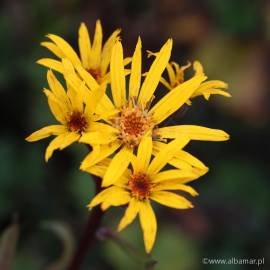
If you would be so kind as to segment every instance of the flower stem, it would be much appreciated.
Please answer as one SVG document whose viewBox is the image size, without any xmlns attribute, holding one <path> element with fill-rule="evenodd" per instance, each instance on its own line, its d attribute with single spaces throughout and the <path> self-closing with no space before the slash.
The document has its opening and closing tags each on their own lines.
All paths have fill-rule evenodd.
<svg viewBox="0 0 270 270">
<path fill-rule="evenodd" d="M 97 206 L 91 210 L 85 229 L 83 233 L 77 249 L 72 259 L 69 268 L 68 266 L 68 270 L 79 270 L 82 264 L 86 254 L 91 245 L 96 241 L 96 232 L 99 227 L 104 212 L 101 210 L 99 206 Z M 96 194 L 100 192 L 101 190 L 101 179 L 95 176 L 92 176 L 94 179 L 96 186 Z"/>
<path fill-rule="evenodd" d="M 128 255 L 137 262 L 141 264 L 143 264 L 145 270 L 154 270 L 157 263 L 157 261 L 151 258 L 150 255 L 144 253 L 139 250 L 129 242 L 123 238 L 118 235 L 118 234 L 107 228 L 102 227 L 98 229 L 97 233 L 96 233 L 99 240 L 111 240 L 116 244 Z"/>
</svg>

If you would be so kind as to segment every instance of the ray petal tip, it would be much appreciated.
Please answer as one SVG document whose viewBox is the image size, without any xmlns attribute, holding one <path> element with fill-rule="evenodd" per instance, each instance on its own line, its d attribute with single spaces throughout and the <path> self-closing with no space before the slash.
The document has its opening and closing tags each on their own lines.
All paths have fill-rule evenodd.
<svg viewBox="0 0 270 270">
<path fill-rule="evenodd" d="M 96 26 L 102 27 L 101 26 L 101 20 L 99 19 L 98 18 L 96 22 Z"/>
<path fill-rule="evenodd" d="M 31 137 L 31 135 L 28 136 L 24 139 L 28 142 L 32 142 Z"/>
<path fill-rule="evenodd" d="M 123 228 L 122 227 L 120 222 L 118 226 L 117 225 L 117 230 L 118 232 L 122 231 Z"/>
<path fill-rule="evenodd" d="M 230 135 L 228 133 L 224 132 L 224 136 L 226 140 L 229 140 L 230 139 Z"/>
<path fill-rule="evenodd" d="M 40 59 L 36 60 L 37 65 L 38 64 L 41 64 L 42 66 L 42 59 Z"/>
<path fill-rule="evenodd" d="M 83 171 L 86 171 L 89 167 L 86 163 L 85 161 L 82 161 L 80 165 L 79 169 Z"/>
<path fill-rule="evenodd" d="M 86 29 L 86 24 L 83 22 L 80 23 L 80 28 L 85 27 Z"/>
<path fill-rule="evenodd" d="M 47 163 L 49 160 L 51 156 L 52 155 L 48 155 L 46 152 L 45 154 L 45 162 Z"/>
<path fill-rule="evenodd" d="M 87 204 L 86 206 L 90 212 L 92 209 L 91 203 Z"/>
<path fill-rule="evenodd" d="M 173 45 L 173 39 L 171 38 L 169 38 L 167 42 L 168 45 L 171 49 Z"/>
<path fill-rule="evenodd" d="M 56 36 L 53 34 L 49 33 L 45 35 L 47 36 L 46 37 L 50 39 L 52 39 Z"/>
</svg>

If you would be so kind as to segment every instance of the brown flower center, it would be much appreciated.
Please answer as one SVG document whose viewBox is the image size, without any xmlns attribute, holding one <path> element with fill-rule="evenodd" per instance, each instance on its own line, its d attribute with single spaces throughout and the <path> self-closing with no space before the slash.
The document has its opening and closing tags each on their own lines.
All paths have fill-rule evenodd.
<svg viewBox="0 0 270 270">
<path fill-rule="evenodd" d="M 99 69 L 88 69 L 87 71 L 91 74 L 94 79 L 99 83 L 101 82 L 101 73 Z"/>
<path fill-rule="evenodd" d="M 146 174 L 142 173 L 139 173 L 131 175 L 130 179 L 128 183 L 128 187 L 130 188 L 132 196 L 140 200 L 144 200 L 148 198 L 149 198 L 151 191 L 152 186 L 150 180 Z"/>
<path fill-rule="evenodd" d="M 147 131 L 153 127 L 153 123 L 152 118 L 147 112 L 141 109 L 137 106 L 131 108 L 127 107 L 122 109 L 119 116 L 113 119 L 114 126 L 119 129 L 120 133 L 119 136 L 123 143 L 127 145 L 132 148 L 138 145 L 142 137 Z"/>
<path fill-rule="evenodd" d="M 88 125 L 88 123 L 83 113 L 82 113 L 78 111 L 73 111 L 71 114 L 67 123 L 68 130 L 74 132 L 81 132 L 85 131 Z"/>
</svg>

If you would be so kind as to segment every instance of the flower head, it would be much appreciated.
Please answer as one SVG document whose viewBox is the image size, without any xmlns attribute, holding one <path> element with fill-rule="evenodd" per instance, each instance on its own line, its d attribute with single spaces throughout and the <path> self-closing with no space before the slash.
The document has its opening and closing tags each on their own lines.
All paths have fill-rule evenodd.
<svg viewBox="0 0 270 270">
<path fill-rule="evenodd" d="M 82 67 L 100 84 L 109 79 L 108 73 L 108 69 L 112 50 L 113 46 L 118 39 L 119 41 L 119 36 L 120 30 L 118 29 L 114 31 L 105 43 L 103 47 L 102 43 L 103 37 L 101 24 L 99 19 L 98 21 L 97 19 L 94 37 L 92 43 L 91 42 L 89 34 L 86 25 L 82 22 L 79 31 L 79 36 L 78 41 L 79 45 L 80 57 L 78 55 L 68 43 L 62 38 L 56 35 L 52 34 L 48 34 L 47 36 L 51 41 L 42 42 L 41 45 L 48 49 L 60 59 L 66 58 L 70 60 L 74 67 L 78 68 Z M 39 60 L 38 59 L 38 63 L 45 66 L 57 71 L 63 73 L 63 68 L 60 61 L 48 58 L 44 58 Z"/>
<path fill-rule="evenodd" d="M 139 38 L 132 58 L 124 58 L 122 45 L 119 38 L 120 30 L 115 30 L 103 46 L 102 24 L 97 20 L 94 37 L 92 42 L 84 22 L 79 29 L 79 56 L 63 38 L 52 34 L 47 35 L 49 40 L 40 44 L 50 50 L 59 60 L 48 58 L 39 59 L 38 63 L 49 68 L 47 75 L 49 89 L 44 89 L 51 112 L 59 123 L 47 126 L 31 134 L 26 140 L 30 142 L 46 138 L 52 135 L 56 136 L 47 147 L 45 155 L 46 162 L 50 158 L 55 150 L 61 150 L 75 142 L 85 143 L 91 145 L 91 150 L 81 164 L 81 169 L 101 178 L 103 190 L 97 194 L 88 205 L 90 209 L 100 204 L 103 211 L 113 206 L 128 205 L 118 227 L 119 232 L 133 221 L 138 214 L 143 234 L 145 247 L 147 254 L 151 251 L 155 241 L 157 229 L 157 223 L 151 200 L 166 206 L 178 209 L 185 209 L 193 207 L 192 203 L 177 192 L 184 192 L 192 196 L 199 194 L 187 184 L 205 174 L 209 170 L 202 162 L 183 149 L 191 140 L 214 141 L 224 141 L 230 138 L 225 131 L 194 125 L 186 125 L 164 126 L 163 122 L 179 109 L 186 104 L 191 104 L 191 99 L 202 94 L 208 101 L 211 94 L 217 94 L 229 97 L 226 83 L 216 80 L 207 81 L 202 65 L 197 61 L 193 62 L 194 75 L 189 79 L 185 79 L 185 71 L 192 65 L 180 66 L 175 62 L 169 62 L 172 48 L 172 39 L 167 40 L 158 53 L 149 52 L 149 56 L 156 56 L 148 72 L 142 74 L 142 44 Z M 158 100 L 155 100 L 155 93 L 160 83 L 170 90 Z M 51 70 L 54 70 L 62 74 L 66 83 L 66 88 L 59 82 Z M 125 65 L 131 62 L 131 70 L 125 70 Z M 168 77 L 162 77 L 166 69 Z"/>
<path fill-rule="evenodd" d="M 80 141 L 92 145 L 94 150 L 89 154 L 82 163 L 81 169 L 85 170 L 105 158 L 119 150 L 115 155 L 107 169 L 103 179 L 103 186 L 110 186 L 114 181 L 128 166 L 132 158 L 132 154 L 137 148 L 144 137 L 149 137 L 156 142 L 169 140 L 185 136 L 191 140 L 198 140 L 221 141 L 226 140 L 230 137 L 224 131 L 207 128 L 199 126 L 187 125 L 172 126 L 160 128 L 158 125 L 170 116 L 189 100 L 193 94 L 203 83 L 206 78 L 204 74 L 199 73 L 187 81 L 178 85 L 162 98 L 153 106 L 154 93 L 159 83 L 163 71 L 167 67 L 171 52 L 173 40 L 169 39 L 157 54 L 142 84 L 141 83 L 141 41 L 139 37 L 135 51 L 132 58 L 131 70 L 128 91 L 126 88 L 126 81 L 124 67 L 123 49 L 120 41 L 116 42 L 112 51 L 110 70 L 112 97 L 112 102 L 108 99 L 101 118 L 105 121 L 107 126 L 114 128 L 108 136 L 108 141 L 103 143 L 93 142 L 90 137 L 82 136 Z"/>
<path fill-rule="evenodd" d="M 175 62 L 169 62 L 166 68 L 168 77 L 167 81 L 164 77 L 161 77 L 160 81 L 167 89 L 171 90 L 181 84 L 185 82 L 185 70 L 191 67 L 191 62 L 186 65 L 182 66 Z M 198 96 L 203 96 L 207 100 L 209 100 L 210 96 L 213 94 L 221 95 L 227 97 L 231 97 L 230 93 L 229 93 L 221 89 L 227 89 L 228 85 L 224 82 L 219 80 L 211 80 L 201 83 L 200 85 L 193 93 L 190 97 L 190 99 L 194 98 Z M 199 61 L 194 61 L 193 65 L 192 65 L 195 72 L 195 76 L 204 75 L 204 71 L 202 66 Z M 149 56 L 156 55 L 155 53 L 149 52 Z M 192 104 L 189 99 L 186 104 Z"/>
<path fill-rule="evenodd" d="M 166 164 L 171 161 L 176 154 L 188 143 L 189 139 L 184 137 L 174 140 L 166 145 L 151 161 L 152 151 L 152 141 L 150 137 L 144 137 L 139 145 L 137 155 L 133 157 L 131 169 L 127 169 L 119 176 L 111 187 L 105 189 L 94 197 L 87 207 L 91 208 L 101 203 L 101 209 L 105 210 L 111 206 L 118 206 L 128 204 L 126 211 L 118 226 L 118 230 L 122 230 L 134 220 L 139 213 L 140 221 L 144 236 L 145 249 L 149 253 L 153 246 L 155 240 L 157 227 L 156 217 L 150 203 L 151 199 L 152 200 L 169 207 L 180 209 L 192 208 L 193 206 L 190 201 L 179 195 L 170 191 L 182 191 L 194 196 L 198 195 L 194 189 L 186 184 L 191 181 L 197 179 L 200 175 L 188 169 L 178 169 L 178 168 L 163 170 Z M 109 163 L 109 159 L 106 159 L 89 169 L 88 172 L 102 177 L 104 176 L 104 172 Z"/>
<path fill-rule="evenodd" d="M 94 117 L 95 109 L 104 92 L 100 89 L 91 92 L 84 88 L 86 87 L 82 83 L 79 88 L 75 89 L 68 83 L 67 92 L 51 71 L 47 71 L 47 78 L 50 89 L 44 89 L 44 93 L 46 94 L 51 112 L 60 124 L 47 126 L 33 133 L 25 139 L 30 142 L 32 142 L 54 135 L 56 136 L 47 147 L 45 156 L 46 162 L 50 158 L 56 149 L 62 149 L 79 140 L 83 134 L 89 134 L 92 136 L 97 136 L 99 123 L 94 121 Z"/>
</svg>

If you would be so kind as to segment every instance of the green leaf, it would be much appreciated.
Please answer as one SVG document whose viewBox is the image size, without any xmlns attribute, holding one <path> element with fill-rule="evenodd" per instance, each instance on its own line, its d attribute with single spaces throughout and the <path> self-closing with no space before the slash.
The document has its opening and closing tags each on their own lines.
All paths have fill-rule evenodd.
<svg viewBox="0 0 270 270">
<path fill-rule="evenodd" d="M 75 245 L 75 241 L 73 235 L 69 226 L 61 222 L 55 221 L 46 221 L 41 224 L 42 228 L 51 231 L 56 234 L 61 241 L 62 241 L 63 249 L 62 255 L 56 260 L 47 267 L 46 270 L 62 270 L 66 269 L 69 264 L 71 259 L 74 252 Z"/>
</svg>

